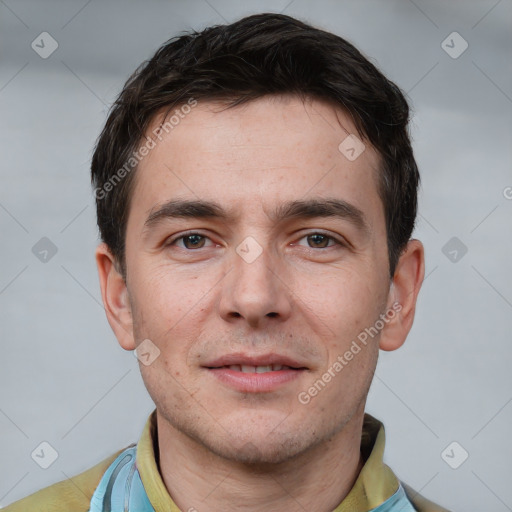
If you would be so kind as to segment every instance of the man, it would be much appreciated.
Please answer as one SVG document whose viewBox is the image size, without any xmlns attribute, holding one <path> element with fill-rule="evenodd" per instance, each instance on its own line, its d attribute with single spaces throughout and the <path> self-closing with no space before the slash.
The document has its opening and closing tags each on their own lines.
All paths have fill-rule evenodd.
<svg viewBox="0 0 512 512">
<path fill-rule="evenodd" d="M 10 511 L 269 511 L 443 511 L 401 482 L 383 462 L 384 432 L 382 424 L 363 411 L 380 350 L 395 350 L 403 344 L 413 323 L 416 301 L 424 274 L 424 254 L 421 242 L 410 238 L 415 223 L 419 175 L 407 133 L 408 107 L 401 91 L 345 40 L 284 15 L 258 14 L 226 26 L 218 26 L 170 40 L 128 80 L 111 112 L 93 155 L 92 172 L 102 242 L 96 252 L 103 301 L 109 322 L 122 348 L 137 351 L 143 380 L 156 406 L 137 445 L 123 449 L 71 481 L 58 483 L 6 508 Z"/>
</svg>

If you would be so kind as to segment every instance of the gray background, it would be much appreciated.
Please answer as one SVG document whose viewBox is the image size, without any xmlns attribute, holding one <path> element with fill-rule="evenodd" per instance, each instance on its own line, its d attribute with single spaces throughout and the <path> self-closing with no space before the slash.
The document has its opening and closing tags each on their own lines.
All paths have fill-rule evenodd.
<svg viewBox="0 0 512 512">
<path fill-rule="evenodd" d="M 512 137 L 511 0 L 469 1 L 256 1 L 241 3 L 226 0 L 160 1 L 72 1 L 0 0 L 0 107 L 1 111 L 0 272 L 1 357 L 0 362 L 0 506 L 43 487 L 82 471 L 137 439 L 152 405 L 140 377 L 135 357 L 120 348 L 104 316 L 93 254 L 97 239 L 93 202 L 88 173 L 93 144 L 104 122 L 106 111 L 132 70 L 169 38 L 188 29 L 227 22 L 255 12 L 276 11 L 297 17 L 350 39 L 407 93 L 415 112 L 412 131 L 422 178 L 419 221 L 415 236 L 426 244 L 427 277 L 420 295 L 416 321 L 407 343 L 398 352 L 382 353 L 367 410 L 385 422 L 388 442 L 386 460 L 399 476 L 422 493 L 454 510 L 497 512 L 512 510 L 511 376 L 512 250 Z M 48 59 L 42 59 L 30 46 L 43 30 L 49 32 L 60 46 Z M 45 440 L 60 454 L 46 471 L 32 460 L 31 453 Z M 455 30 L 470 46 L 457 58 L 451 57 L 441 44 Z M 31 249 L 44 236 L 57 247 L 57 253 L 41 262 Z M 440 455 L 452 441 L 459 443 L 446 459 L 456 466 L 466 449 L 470 458 L 453 470 Z M 461 39 L 447 40 L 453 54 L 463 48 Z M 452 237 L 456 245 L 442 249 Z"/>
</svg>

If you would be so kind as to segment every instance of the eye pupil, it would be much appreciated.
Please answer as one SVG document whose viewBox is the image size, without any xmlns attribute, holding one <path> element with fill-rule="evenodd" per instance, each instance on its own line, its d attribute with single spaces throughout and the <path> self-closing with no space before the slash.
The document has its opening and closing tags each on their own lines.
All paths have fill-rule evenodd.
<svg viewBox="0 0 512 512">
<path fill-rule="evenodd" d="M 328 237 L 322 234 L 312 234 L 314 235 L 309 235 L 308 239 L 312 240 L 314 245 L 317 246 L 319 243 L 323 247 L 327 246 L 323 243 L 328 241 Z"/>
<path fill-rule="evenodd" d="M 185 237 L 184 240 L 186 247 L 188 243 L 192 243 L 191 244 L 193 248 L 202 247 L 204 244 L 204 237 L 201 235 L 196 234 L 192 234 Z"/>
</svg>

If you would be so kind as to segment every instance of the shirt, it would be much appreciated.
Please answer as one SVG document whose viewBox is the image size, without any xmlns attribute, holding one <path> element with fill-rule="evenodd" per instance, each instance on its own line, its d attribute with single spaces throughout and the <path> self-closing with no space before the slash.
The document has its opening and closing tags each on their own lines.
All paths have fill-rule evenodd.
<svg viewBox="0 0 512 512">
<path fill-rule="evenodd" d="M 361 442 L 361 452 L 365 463 L 349 493 L 333 512 L 369 512 L 393 497 L 400 487 L 401 483 L 388 466 L 383 461 L 385 442 L 384 425 L 369 414 L 365 414 Z M 91 499 L 102 477 L 112 463 L 126 448 L 125 447 L 90 469 L 76 476 L 45 488 L 4 508 L 4 512 L 88 512 Z M 156 410 L 150 414 L 136 448 L 136 463 L 142 483 L 155 512 L 182 512 L 173 501 L 164 484 L 157 465 L 158 443 L 156 427 Z M 449 512 L 425 499 L 402 482 L 407 496 L 418 512 Z"/>
</svg>

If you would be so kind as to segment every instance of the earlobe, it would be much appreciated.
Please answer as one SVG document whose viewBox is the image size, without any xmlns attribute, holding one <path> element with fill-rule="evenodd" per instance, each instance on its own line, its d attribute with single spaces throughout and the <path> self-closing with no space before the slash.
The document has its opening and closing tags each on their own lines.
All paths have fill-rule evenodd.
<svg viewBox="0 0 512 512">
<path fill-rule="evenodd" d="M 387 311 L 390 312 L 388 316 L 389 320 L 382 331 L 379 346 L 381 350 L 390 351 L 398 349 L 404 343 L 413 323 L 417 299 L 424 276 L 424 251 L 422 243 L 418 240 L 412 239 L 408 243 L 401 255 L 394 274 L 388 297 Z"/>
<path fill-rule="evenodd" d="M 120 345 L 126 350 L 131 350 L 135 349 L 132 314 L 130 301 L 126 284 L 123 277 L 117 268 L 115 259 L 107 245 L 102 242 L 97 248 L 95 254 L 100 284 L 103 303 L 108 321 L 117 338 Z"/>
</svg>

